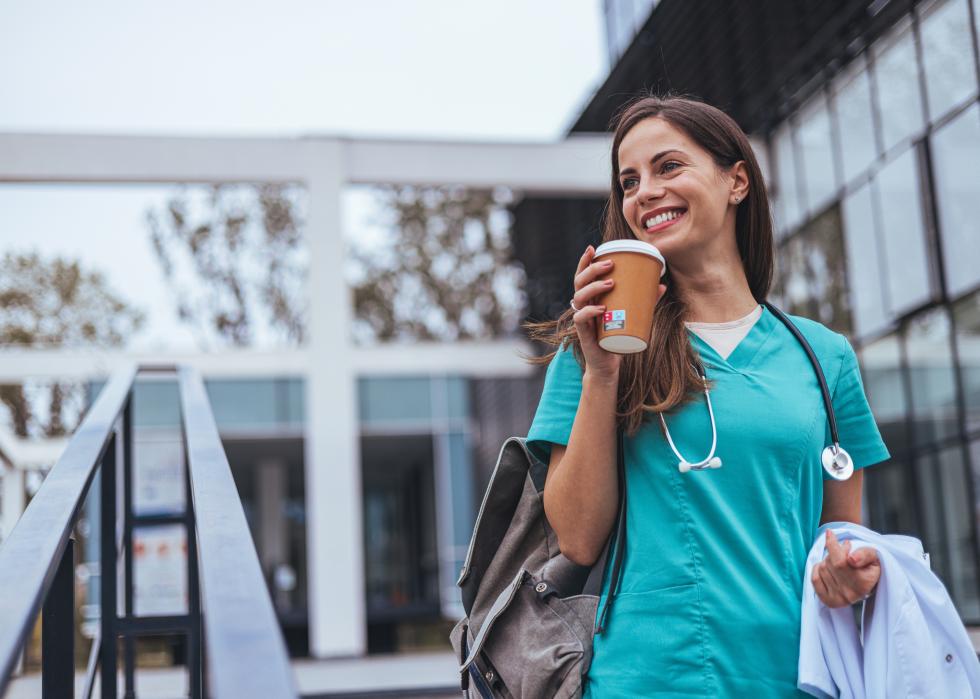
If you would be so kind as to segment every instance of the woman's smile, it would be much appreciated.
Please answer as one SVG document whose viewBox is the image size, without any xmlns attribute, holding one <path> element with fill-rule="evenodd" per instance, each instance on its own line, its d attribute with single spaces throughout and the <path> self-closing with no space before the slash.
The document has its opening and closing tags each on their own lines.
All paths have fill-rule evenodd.
<svg viewBox="0 0 980 699">
<path fill-rule="evenodd" d="M 672 210 L 654 215 L 652 214 L 645 217 L 642 221 L 642 225 L 645 232 L 650 233 L 661 231 L 673 225 L 684 218 L 687 212 L 687 209 L 672 209 Z"/>
</svg>

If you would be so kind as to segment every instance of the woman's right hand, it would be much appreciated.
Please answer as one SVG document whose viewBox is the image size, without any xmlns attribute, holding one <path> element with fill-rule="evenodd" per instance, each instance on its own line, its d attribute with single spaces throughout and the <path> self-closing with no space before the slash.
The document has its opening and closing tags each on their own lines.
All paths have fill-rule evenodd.
<svg viewBox="0 0 980 699">
<path fill-rule="evenodd" d="M 596 319 L 601 317 L 605 311 L 605 305 L 595 305 L 596 297 L 610 290 L 613 285 L 613 279 L 599 280 L 598 278 L 611 272 L 614 262 L 608 259 L 593 262 L 595 251 L 593 246 L 589 245 L 579 261 L 573 283 L 575 292 L 572 300 L 577 310 L 572 317 L 585 359 L 587 370 L 596 376 L 609 379 L 617 379 L 621 362 L 621 355 L 603 349 L 597 344 L 598 325 Z"/>
<path fill-rule="evenodd" d="M 573 320 L 586 363 L 586 369 L 594 376 L 613 380 L 618 378 L 622 355 L 602 349 L 598 343 L 598 324 L 596 319 L 601 317 L 606 310 L 604 305 L 595 305 L 596 297 L 612 289 L 614 283 L 612 279 L 599 280 L 600 276 L 607 275 L 612 271 L 614 262 L 609 259 L 594 261 L 595 250 L 590 244 L 579 261 L 573 283 L 575 291 L 572 301 L 578 310 L 573 315 Z M 665 285 L 660 284 L 658 290 L 658 303 L 666 289 Z"/>
</svg>

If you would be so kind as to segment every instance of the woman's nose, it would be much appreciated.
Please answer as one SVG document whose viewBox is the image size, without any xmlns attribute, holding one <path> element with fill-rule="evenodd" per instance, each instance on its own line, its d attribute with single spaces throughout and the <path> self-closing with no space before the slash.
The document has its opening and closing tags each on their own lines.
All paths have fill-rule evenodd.
<svg viewBox="0 0 980 699">
<path fill-rule="evenodd" d="M 639 201 L 644 202 L 649 200 L 662 198 L 665 193 L 664 187 L 655 180 L 651 178 L 642 178 L 639 186 L 638 197 Z"/>
</svg>

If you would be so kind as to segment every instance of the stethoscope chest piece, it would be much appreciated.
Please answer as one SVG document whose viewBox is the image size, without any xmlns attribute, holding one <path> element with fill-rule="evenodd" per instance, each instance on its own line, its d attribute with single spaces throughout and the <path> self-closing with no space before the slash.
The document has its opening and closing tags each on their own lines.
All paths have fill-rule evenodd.
<svg viewBox="0 0 980 699">
<path fill-rule="evenodd" d="M 847 452 L 836 443 L 826 447 L 822 452 L 821 457 L 822 464 L 824 469 L 833 479 L 841 481 L 849 479 L 852 475 L 854 470 L 853 463 Z"/>
</svg>

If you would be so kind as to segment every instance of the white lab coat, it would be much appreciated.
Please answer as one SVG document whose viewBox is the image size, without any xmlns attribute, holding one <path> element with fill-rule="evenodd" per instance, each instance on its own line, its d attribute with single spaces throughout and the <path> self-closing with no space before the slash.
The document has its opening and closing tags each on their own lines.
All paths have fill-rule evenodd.
<svg viewBox="0 0 980 699">
<path fill-rule="evenodd" d="M 879 534 L 860 525 L 846 522 L 831 522 L 821 526 L 807 559 L 803 590 L 798 689 L 820 698 L 895 699 L 906 697 L 948 699 L 980 697 L 980 664 L 965 628 L 942 582 L 931 570 L 920 540 L 908 536 Z M 813 567 L 825 557 L 825 529 L 832 528 L 839 541 L 852 540 L 851 551 L 870 545 L 877 550 L 881 568 L 872 614 L 858 626 L 852 607 L 828 608 L 817 598 L 811 579 Z"/>
</svg>

